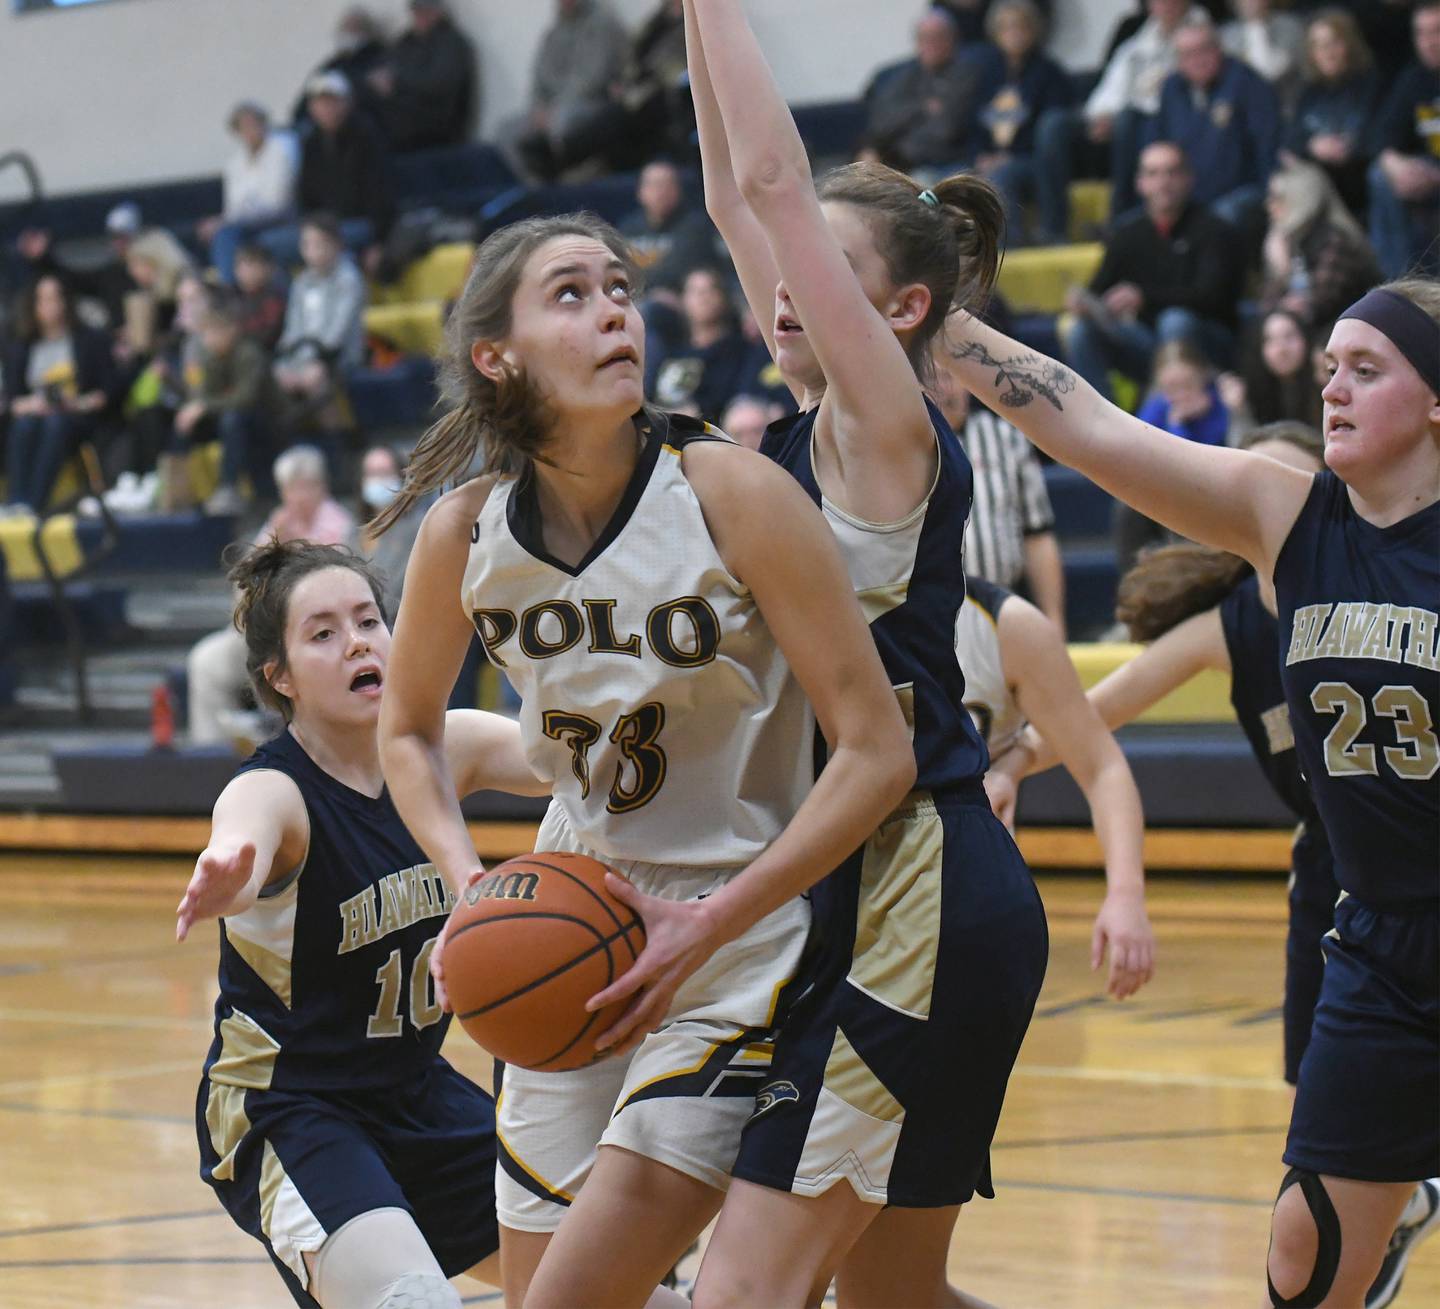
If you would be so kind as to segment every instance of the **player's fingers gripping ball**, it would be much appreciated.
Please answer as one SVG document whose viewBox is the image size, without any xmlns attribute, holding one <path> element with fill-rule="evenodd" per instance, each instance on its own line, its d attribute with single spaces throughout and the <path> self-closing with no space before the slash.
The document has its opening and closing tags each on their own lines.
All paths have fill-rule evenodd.
<svg viewBox="0 0 1440 1309">
<path fill-rule="evenodd" d="M 503 1062 L 534 1070 L 560 1071 L 582 1067 L 599 1057 L 593 1041 L 619 1018 L 627 1000 L 587 1014 L 585 1002 L 624 974 L 646 945 L 642 921 L 605 888 L 606 865 L 574 853 L 536 853 L 503 863 L 462 892 L 448 922 L 443 950 L 444 983 L 454 1012 L 471 1038 Z"/>
</svg>

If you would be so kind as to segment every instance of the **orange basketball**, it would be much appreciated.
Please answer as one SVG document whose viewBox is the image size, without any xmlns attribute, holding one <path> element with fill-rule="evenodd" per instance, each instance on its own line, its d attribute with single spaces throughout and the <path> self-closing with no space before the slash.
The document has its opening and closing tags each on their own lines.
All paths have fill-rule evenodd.
<svg viewBox="0 0 1440 1309">
<path fill-rule="evenodd" d="M 535 1070 L 562 1071 L 584 1066 L 597 1058 L 593 1040 L 619 1017 L 629 1000 L 587 1014 L 584 1002 L 625 973 L 645 945 L 642 921 L 604 887 L 604 864 L 575 853 L 538 853 L 505 861 L 464 892 L 450 916 L 443 956 L 445 982 L 455 1014 L 470 1037 L 504 1063 Z"/>
</svg>

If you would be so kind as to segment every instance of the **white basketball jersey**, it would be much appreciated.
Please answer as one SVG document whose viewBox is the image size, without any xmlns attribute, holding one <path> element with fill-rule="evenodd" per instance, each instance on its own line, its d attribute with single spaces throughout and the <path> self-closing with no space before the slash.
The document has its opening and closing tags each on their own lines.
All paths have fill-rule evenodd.
<svg viewBox="0 0 1440 1309">
<path fill-rule="evenodd" d="M 1001 606 L 1010 596 L 1009 591 L 968 576 L 966 601 L 957 614 L 955 633 L 956 656 L 965 677 L 965 703 L 987 743 L 992 758 L 997 757 L 1013 744 L 1027 722 L 1012 694 L 1003 668 L 997 625 Z"/>
<path fill-rule="evenodd" d="M 614 517 L 583 561 L 573 570 L 545 552 L 532 484 L 525 477 L 500 479 L 476 522 L 462 596 L 491 661 L 501 668 L 522 700 L 520 722 L 527 758 L 537 775 L 551 782 L 573 832 L 584 844 L 609 857 L 685 865 L 744 864 L 758 855 L 780 834 L 813 784 L 813 714 L 746 586 L 730 574 L 711 539 L 698 501 L 681 469 L 681 450 L 692 439 L 712 439 L 703 424 L 657 420 Z"/>
</svg>

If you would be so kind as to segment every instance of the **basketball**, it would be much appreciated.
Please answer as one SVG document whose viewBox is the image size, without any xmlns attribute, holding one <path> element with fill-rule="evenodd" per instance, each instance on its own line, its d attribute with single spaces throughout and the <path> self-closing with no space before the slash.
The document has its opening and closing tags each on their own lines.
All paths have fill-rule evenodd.
<svg viewBox="0 0 1440 1309">
<path fill-rule="evenodd" d="M 589 998 L 615 981 L 631 966 L 645 945 L 645 931 L 639 918 L 604 887 L 605 865 L 586 856 L 570 853 L 537 853 L 504 862 L 464 892 L 450 916 L 443 956 L 445 981 L 454 1013 L 472 1039 L 503 1062 L 534 1070 L 561 1071 L 582 1067 L 597 1058 L 593 1040 L 619 1017 L 629 1000 L 589 1013 L 583 1007 Z"/>
</svg>

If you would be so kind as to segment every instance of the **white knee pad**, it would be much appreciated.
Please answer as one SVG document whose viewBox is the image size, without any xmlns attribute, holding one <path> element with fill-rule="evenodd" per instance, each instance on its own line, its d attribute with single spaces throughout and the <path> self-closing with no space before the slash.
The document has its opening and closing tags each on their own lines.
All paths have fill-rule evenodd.
<svg viewBox="0 0 1440 1309">
<path fill-rule="evenodd" d="M 356 1217 L 328 1237 L 316 1255 L 309 1291 L 325 1309 L 459 1309 L 461 1297 L 449 1283 L 411 1215 L 399 1208 L 374 1210 Z"/>
</svg>

